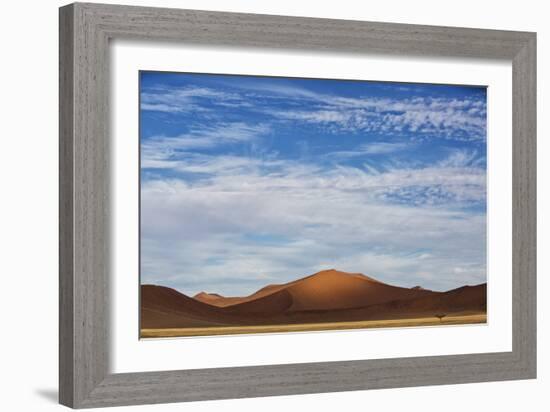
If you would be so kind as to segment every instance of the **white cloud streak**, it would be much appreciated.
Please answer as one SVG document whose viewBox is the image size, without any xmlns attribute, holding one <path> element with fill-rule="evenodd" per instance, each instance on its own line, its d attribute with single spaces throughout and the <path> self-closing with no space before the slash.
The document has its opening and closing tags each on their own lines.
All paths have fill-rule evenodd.
<svg viewBox="0 0 550 412">
<path fill-rule="evenodd" d="M 196 87 L 190 86 L 179 88 L 163 88 L 161 87 L 151 88 L 146 91 L 141 93 L 141 109 L 147 111 L 154 111 L 170 113 L 185 113 L 195 111 L 201 112 L 210 110 L 200 103 L 206 101 L 212 104 L 224 106 L 244 107 L 250 104 L 245 102 L 240 95 L 204 87 Z"/>
<path fill-rule="evenodd" d="M 213 126 L 190 131 L 190 132 L 174 137 L 162 136 L 154 136 L 144 140 L 141 144 L 142 168 L 160 168 L 164 169 L 169 168 L 178 169 L 178 164 L 182 164 L 177 158 L 188 155 L 188 159 L 192 159 L 194 155 L 185 152 L 192 149 L 203 149 L 238 143 L 251 142 L 261 135 L 267 134 L 270 130 L 269 126 L 264 124 L 250 125 L 240 122 L 233 123 L 223 123 Z M 238 166 L 238 159 L 233 159 L 236 163 Z M 200 164 L 195 164 L 195 167 L 200 166 Z"/>
</svg>

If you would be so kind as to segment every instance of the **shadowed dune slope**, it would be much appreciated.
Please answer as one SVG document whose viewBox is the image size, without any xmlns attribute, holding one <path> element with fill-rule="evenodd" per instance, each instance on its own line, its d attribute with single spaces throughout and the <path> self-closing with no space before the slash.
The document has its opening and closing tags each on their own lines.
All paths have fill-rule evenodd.
<svg viewBox="0 0 550 412">
<path fill-rule="evenodd" d="M 379 320 L 434 317 L 438 314 L 451 315 L 461 315 L 486 313 L 486 283 L 474 286 L 466 286 L 446 292 L 439 293 L 412 299 L 397 300 L 351 309 L 302 311 L 298 312 L 286 312 L 276 320 L 291 323 L 327 322 L 344 321 Z"/>
<path fill-rule="evenodd" d="M 471 311 L 486 311 L 487 283 L 474 286 L 465 286 L 442 293 L 424 297 L 410 301 L 398 301 L 390 303 L 392 307 L 412 311 L 419 311 L 428 310 L 433 311 L 438 310 L 443 313 L 448 312 Z"/>
<path fill-rule="evenodd" d="M 234 305 L 225 307 L 224 310 L 229 313 L 237 315 L 251 315 L 260 314 L 265 316 L 269 315 L 273 316 L 287 312 L 293 304 L 293 297 L 285 288 L 259 298 Z"/>
<path fill-rule="evenodd" d="M 202 292 L 194 296 L 194 298 L 204 303 L 219 307 L 226 307 L 252 301 L 274 293 L 283 289 L 296 282 L 296 281 L 285 284 L 278 284 L 268 285 L 260 289 L 254 293 L 248 296 L 238 297 L 224 297 L 214 293 L 210 293 Z"/>
<path fill-rule="evenodd" d="M 163 328 L 180 327 L 181 325 L 192 326 L 206 326 L 230 324 L 245 324 L 254 323 L 255 321 L 242 316 L 237 317 L 225 312 L 221 309 L 198 301 L 183 294 L 173 289 L 161 286 L 151 285 L 141 285 L 141 316 L 140 320 L 141 328 Z"/>
<path fill-rule="evenodd" d="M 252 299 L 249 297 L 227 297 L 214 293 L 200 292 L 193 297 L 193 299 L 197 300 L 204 303 L 218 307 L 224 307 L 244 302 Z"/>
</svg>

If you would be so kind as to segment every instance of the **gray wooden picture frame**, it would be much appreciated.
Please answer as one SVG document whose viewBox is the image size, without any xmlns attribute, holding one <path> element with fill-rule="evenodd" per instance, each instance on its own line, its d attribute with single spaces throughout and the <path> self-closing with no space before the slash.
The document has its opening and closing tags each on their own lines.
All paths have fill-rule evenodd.
<svg viewBox="0 0 550 412">
<path fill-rule="evenodd" d="M 76 3 L 60 8 L 60 319 L 59 352 L 60 364 L 59 397 L 62 404 L 76 408 L 297 394 L 536 378 L 536 37 L 534 33 L 261 15 Z M 513 350 L 509 352 L 261 366 L 115 374 L 109 372 L 108 316 L 109 298 L 108 266 L 109 256 L 109 40 L 118 38 L 182 42 L 187 44 L 220 45 L 361 53 L 375 53 L 467 58 L 492 58 L 512 61 L 513 68 Z"/>
</svg>

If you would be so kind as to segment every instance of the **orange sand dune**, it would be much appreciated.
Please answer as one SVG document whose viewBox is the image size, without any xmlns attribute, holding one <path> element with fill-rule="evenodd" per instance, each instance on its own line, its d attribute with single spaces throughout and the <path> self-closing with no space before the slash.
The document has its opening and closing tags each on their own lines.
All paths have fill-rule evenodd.
<svg viewBox="0 0 550 412">
<path fill-rule="evenodd" d="M 241 304 L 259 299 L 276 293 L 285 290 L 291 294 L 293 302 L 289 310 L 294 311 L 304 310 L 337 309 L 359 307 L 391 300 L 419 297 L 435 293 L 422 289 L 413 289 L 403 288 L 387 285 L 360 273 L 350 273 L 329 269 L 282 285 L 268 285 L 249 296 L 243 297 L 226 298 L 216 294 L 209 294 L 202 292 L 195 296 L 198 301 L 219 307 L 226 307 Z M 269 301 L 273 303 L 278 300 L 272 296 Z M 252 305 L 242 305 L 243 310 Z"/>
<path fill-rule="evenodd" d="M 410 299 L 428 295 L 435 292 L 396 287 L 388 285 L 369 278 L 334 270 L 327 270 L 318 273 L 295 283 L 285 289 L 293 296 L 293 302 L 290 311 L 321 310 L 342 309 L 360 307 L 396 300 Z"/>
<path fill-rule="evenodd" d="M 335 310 L 355 308 L 397 300 L 416 298 L 436 293 L 430 291 L 401 288 L 384 284 L 373 280 L 367 277 L 363 277 L 334 270 L 327 270 L 287 284 L 270 288 L 269 292 L 265 292 L 258 297 L 238 304 L 226 307 L 229 312 L 243 315 L 257 312 L 259 306 L 265 314 L 281 314 L 281 307 L 288 313 L 304 311 L 323 310 Z M 257 292 L 252 297 L 259 296 Z"/>
<path fill-rule="evenodd" d="M 402 319 L 420 317 L 432 317 L 437 314 L 462 315 L 486 313 L 486 284 L 474 286 L 467 286 L 446 292 L 436 292 L 419 288 L 404 288 L 385 284 L 369 277 L 358 273 L 348 273 L 330 269 L 282 285 L 269 285 L 246 297 L 225 297 L 218 294 L 202 292 L 192 298 L 169 288 L 151 285 L 143 285 L 141 295 L 141 324 L 144 329 L 252 325 L 288 324 L 395 319 Z"/>
</svg>

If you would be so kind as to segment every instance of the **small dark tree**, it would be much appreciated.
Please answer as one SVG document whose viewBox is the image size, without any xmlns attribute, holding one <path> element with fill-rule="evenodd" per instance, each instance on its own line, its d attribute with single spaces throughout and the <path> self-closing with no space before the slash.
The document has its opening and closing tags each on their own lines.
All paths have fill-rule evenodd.
<svg viewBox="0 0 550 412">
<path fill-rule="evenodd" d="M 436 314 L 435 317 L 437 317 L 440 321 L 440 323 L 442 323 L 442 319 L 446 316 L 448 315 L 444 314 Z"/>
</svg>

